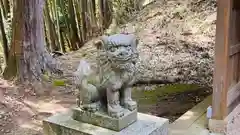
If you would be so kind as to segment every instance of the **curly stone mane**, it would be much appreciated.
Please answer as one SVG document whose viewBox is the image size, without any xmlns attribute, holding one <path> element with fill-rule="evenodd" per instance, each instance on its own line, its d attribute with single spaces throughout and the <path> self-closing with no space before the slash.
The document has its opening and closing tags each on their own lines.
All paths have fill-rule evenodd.
<svg viewBox="0 0 240 135">
<path fill-rule="evenodd" d="M 95 44 L 98 49 L 97 62 L 98 60 L 98 67 L 102 73 L 107 72 L 111 70 L 126 70 L 130 72 L 131 72 L 134 70 L 136 61 L 138 56 L 138 54 L 136 50 L 137 42 L 136 38 L 132 35 L 130 35 L 119 34 L 111 37 L 102 37 L 102 40 L 99 41 Z M 128 55 L 123 55 L 120 57 L 117 55 L 115 55 L 119 53 L 124 53 Z M 113 49 L 114 47 L 115 51 L 116 54 L 111 54 L 111 49 Z"/>
</svg>

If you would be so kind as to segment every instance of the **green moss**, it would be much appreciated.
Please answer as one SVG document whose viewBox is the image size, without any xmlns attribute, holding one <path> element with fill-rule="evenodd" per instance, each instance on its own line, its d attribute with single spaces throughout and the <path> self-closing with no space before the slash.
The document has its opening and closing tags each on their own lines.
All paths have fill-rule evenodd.
<svg viewBox="0 0 240 135">
<path fill-rule="evenodd" d="M 65 86 L 65 81 L 63 80 L 53 80 L 53 85 L 56 86 Z"/>
<path fill-rule="evenodd" d="M 132 96 L 134 100 L 135 100 L 140 104 L 153 104 L 157 103 L 158 99 L 165 96 L 165 95 L 169 95 L 178 93 L 194 91 L 199 89 L 200 87 L 196 85 L 190 84 L 173 84 L 175 85 L 170 85 L 159 87 L 156 88 L 152 90 L 144 91 L 134 89 L 133 92 Z"/>
<path fill-rule="evenodd" d="M 50 80 L 50 78 L 47 74 L 43 74 L 42 77 L 43 80 L 48 81 Z"/>
</svg>

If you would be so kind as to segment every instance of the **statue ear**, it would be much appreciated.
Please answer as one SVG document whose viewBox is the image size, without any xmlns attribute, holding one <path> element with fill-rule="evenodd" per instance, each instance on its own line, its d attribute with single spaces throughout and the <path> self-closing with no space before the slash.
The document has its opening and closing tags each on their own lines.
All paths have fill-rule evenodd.
<svg viewBox="0 0 240 135">
<path fill-rule="evenodd" d="M 97 49 L 101 49 L 104 48 L 105 43 L 106 45 L 107 40 L 107 36 L 103 36 L 98 40 L 94 43 L 94 44 Z"/>
<path fill-rule="evenodd" d="M 95 41 L 94 45 L 97 49 L 101 49 L 103 46 L 103 41 L 102 40 L 99 40 Z"/>
<path fill-rule="evenodd" d="M 136 48 L 137 48 L 139 43 L 139 39 L 138 39 L 134 36 L 133 35 L 132 45 Z"/>
<path fill-rule="evenodd" d="M 134 34 L 130 34 L 127 36 L 131 36 L 132 40 L 132 44 L 136 47 L 138 46 L 139 41 L 135 35 Z"/>
<path fill-rule="evenodd" d="M 136 38 L 136 42 L 135 40 L 136 44 L 136 47 L 138 47 L 139 41 L 140 40 Z"/>
</svg>

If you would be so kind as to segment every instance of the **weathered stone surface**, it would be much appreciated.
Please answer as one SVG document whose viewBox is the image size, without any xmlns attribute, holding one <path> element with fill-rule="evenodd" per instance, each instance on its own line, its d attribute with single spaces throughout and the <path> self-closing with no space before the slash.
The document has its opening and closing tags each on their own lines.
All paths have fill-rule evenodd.
<svg viewBox="0 0 240 135">
<path fill-rule="evenodd" d="M 124 110 L 127 109 L 130 111 L 136 111 L 137 107 L 137 104 L 134 100 L 133 102 L 131 93 L 132 89 L 132 85 L 136 82 L 136 64 L 139 59 L 139 55 L 137 49 L 138 41 L 136 37 L 132 34 L 116 34 L 114 35 L 101 37 L 99 41 L 95 43 L 98 53 L 97 62 L 95 66 L 90 64 L 85 60 L 81 59 L 78 67 L 76 72 L 74 72 L 74 77 L 75 83 L 79 91 L 77 103 L 79 107 L 83 109 L 92 112 L 96 112 L 106 106 L 106 114 L 112 117 L 121 119 L 124 114 Z"/>
<path fill-rule="evenodd" d="M 72 112 L 68 112 L 64 114 L 57 114 L 48 118 L 48 119 L 44 120 L 43 124 L 44 130 L 44 135 L 168 135 L 168 129 L 169 121 L 166 119 L 149 115 L 140 113 L 138 113 L 138 117 L 137 121 L 120 131 L 119 132 L 108 129 L 101 127 L 77 121 L 72 119 Z"/>
<path fill-rule="evenodd" d="M 124 109 L 124 116 L 119 118 L 114 118 L 109 116 L 106 112 L 102 111 L 98 111 L 93 113 L 88 111 L 82 110 L 81 108 L 77 107 L 75 108 L 73 108 L 73 117 L 71 117 L 75 120 L 91 124 L 109 129 L 116 131 L 119 131 L 128 126 L 137 120 L 137 110 L 131 111 L 127 110 L 129 109 Z"/>
</svg>

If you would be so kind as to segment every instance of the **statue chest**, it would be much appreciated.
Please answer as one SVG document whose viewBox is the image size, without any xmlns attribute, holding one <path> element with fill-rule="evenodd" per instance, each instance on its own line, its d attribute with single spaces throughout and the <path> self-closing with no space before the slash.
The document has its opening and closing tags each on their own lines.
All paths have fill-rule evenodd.
<svg viewBox="0 0 240 135">
<path fill-rule="evenodd" d="M 134 76 L 133 72 L 125 72 L 120 75 L 119 76 L 119 77 L 122 82 L 123 83 L 127 83 L 133 80 Z"/>
<path fill-rule="evenodd" d="M 103 79 L 101 84 L 105 86 L 105 85 L 114 84 L 117 82 L 121 82 L 121 84 L 127 84 L 132 83 L 132 82 L 134 79 L 135 78 L 134 73 L 130 72 L 120 72 L 122 73 L 116 72 L 118 73 L 114 72 L 110 72 L 106 74 L 105 74 L 102 79 Z"/>
</svg>

